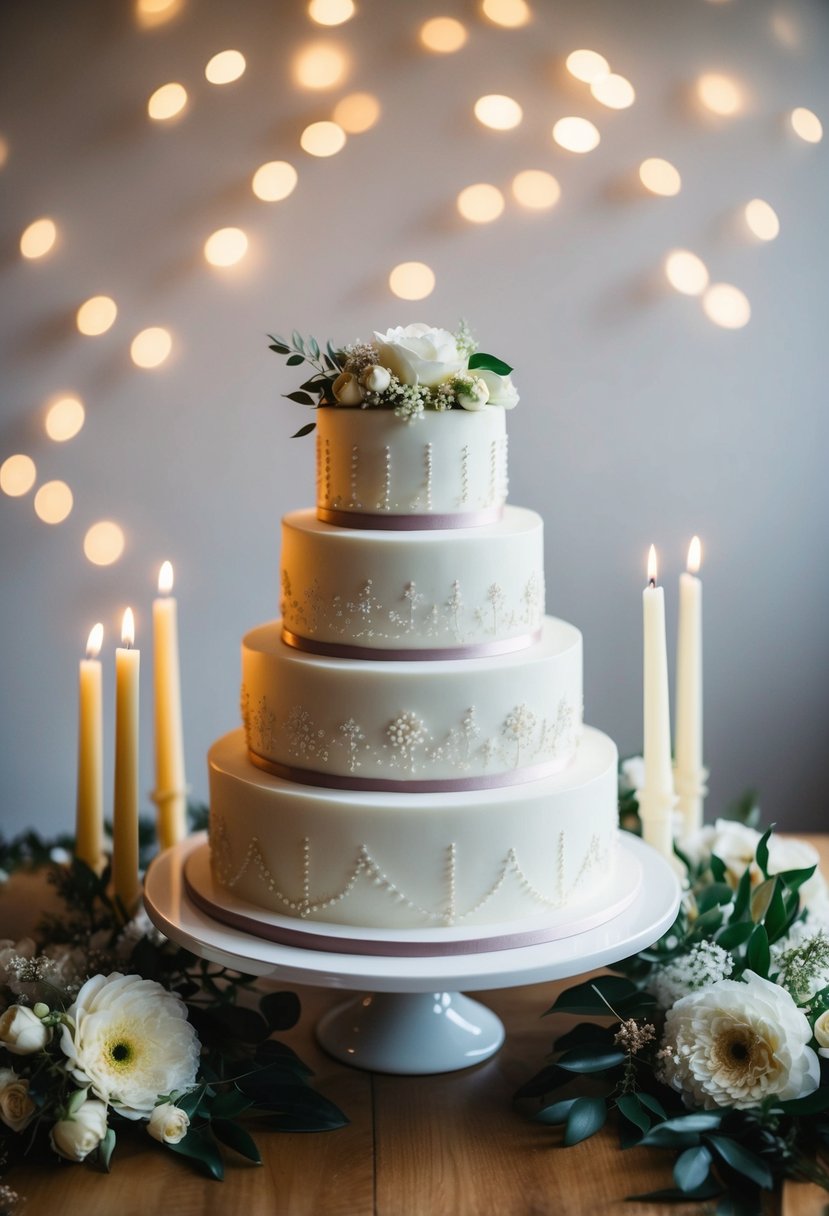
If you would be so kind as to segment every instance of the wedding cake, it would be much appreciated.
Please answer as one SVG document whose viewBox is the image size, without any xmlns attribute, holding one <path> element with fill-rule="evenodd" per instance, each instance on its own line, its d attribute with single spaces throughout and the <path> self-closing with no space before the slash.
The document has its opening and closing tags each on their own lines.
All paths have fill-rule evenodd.
<svg viewBox="0 0 829 1216">
<path fill-rule="evenodd" d="M 254 629 L 242 640 L 241 728 L 218 740 L 210 750 L 210 853 L 213 883 L 226 899 L 257 910 L 265 920 L 429 933 L 527 922 L 564 927 L 601 915 L 614 881 L 617 837 L 616 750 L 611 740 L 582 721 L 582 638 L 576 627 L 544 614 L 542 519 L 533 511 L 507 504 L 506 411 L 519 400 L 507 364 L 476 351 L 465 326 L 456 334 L 416 324 L 375 336 L 375 342 L 322 353 L 314 339 L 271 340 L 293 366 L 307 359 L 315 372 L 291 398 L 317 408 L 316 509 L 292 511 L 282 520 L 281 619 Z"/>
</svg>

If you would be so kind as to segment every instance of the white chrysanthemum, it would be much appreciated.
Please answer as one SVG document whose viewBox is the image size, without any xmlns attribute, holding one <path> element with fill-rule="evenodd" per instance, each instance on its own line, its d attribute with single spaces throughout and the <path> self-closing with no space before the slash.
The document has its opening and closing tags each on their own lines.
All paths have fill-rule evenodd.
<svg viewBox="0 0 829 1216">
<path fill-rule="evenodd" d="M 731 955 L 715 942 L 704 940 L 695 944 L 688 953 L 680 956 L 656 971 L 649 982 L 649 987 L 656 997 L 661 1008 L 666 1009 L 691 992 L 705 988 L 729 976 L 733 969 L 733 960 Z"/>
<path fill-rule="evenodd" d="M 68 1013 L 74 1028 L 63 1027 L 61 1045 L 72 1074 L 81 1085 L 90 1085 L 94 1093 L 127 1118 L 149 1117 L 160 1094 L 185 1090 L 194 1086 L 199 1058 L 199 1043 L 182 1000 L 156 982 L 116 972 L 108 976 L 97 975 L 84 984 Z"/>
<path fill-rule="evenodd" d="M 772 1095 L 786 1101 L 812 1093 L 819 1085 L 819 1060 L 808 1044 L 813 1034 L 808 1021 L 785 989 L 748 971 L 744 983 L 727 979 L 680 999 L 666 1014 L 662 1056 L 664 1080 L 680 1093 L 686 1105 L 693 1108 L 753 1107 Z"/>
</svg>

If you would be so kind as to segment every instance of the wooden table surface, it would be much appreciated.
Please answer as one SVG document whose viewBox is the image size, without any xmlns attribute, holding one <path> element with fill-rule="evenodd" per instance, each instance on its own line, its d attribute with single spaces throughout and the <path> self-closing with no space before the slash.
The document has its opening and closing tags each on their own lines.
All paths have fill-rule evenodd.
<svg viewBox="0 0 829 1216">
<path fill-rule="evenodd" d="M 225 1182 L 219 1183 L 198 1175 L 185 1161 L 160 1148 L 140 1125 L 119 1138 L 109 1177 L 69 1162 L 46 1168 L 22 1165 L 4 1179 L 27 1199 L 24 1216 L 54 1213 L 66 1216 L 141 1216 L 151 1211 L 190 1216 L 416 1216 L 570 1216 L 596 1212 L 632 1216 L 692 1216 L 713 1210 L 713 1205 L 689 1204 L 678 1208 L 625 1202 L 625 1196 L 671 1185 L 671 1155 L 657 1150 L 620 1150 L 612 1127 L 572 1149 L 557 1148 L 560 1131 L 533 1123 L 511 1105 L 512 1093 L 539 1068 L 554 1036 L 567 1026 L 564 1019 L 541 1019 L 558 991 L 573 980 L 474 994 L 501 1017 L 508 1031 L 505 1046 L 489 1061 L 461 1072 L 427 1077 L 402 1077 L 366 1073 L 331 1060 L 315 1043 L 314 1027 L 319 1016 L 345 994 L 299 987 L 303 1010 L 299 1025 L 282 1036 L 315 1071 L 317 1087 L 346 1112 L 351 1125 L 332 1133 L 290 1134 L 254 1132 L 264 1160 L 260 1168 L 227 1154 Z M 783 1216 L 815 1216 L 829 1212 L 829 1195 L 812 1185 L 788 1184 L 769 1200 L 768 1213 Z M 809 839 L 821 850 L 825 870 L 829 873 L 829 836 Z"/>
</svg>

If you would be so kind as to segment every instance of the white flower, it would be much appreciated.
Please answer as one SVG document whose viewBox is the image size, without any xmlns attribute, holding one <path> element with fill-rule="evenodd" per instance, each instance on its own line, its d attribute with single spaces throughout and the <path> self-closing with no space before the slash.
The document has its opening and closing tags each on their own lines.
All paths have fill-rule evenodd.
<svg viewBox="0 0 829 1216">
<path fill-rule="evenodd" d="M 715 942 L 704 940 L 695 944 L 687 954 L 680 956 L 664 966 L 657 969 L 648 985 L 656 997 L 661 1008 L 666 1009 L 691 992 L 705 988 L 722 979 L 729 977 L 733 968 L 733 957 Z"/>
<path fill-rule="evenodd" d="M 158 1142 L 174 1144 L 179 1143 L 185 1136 L 189 1127 L 190 1119 L 186 1112 L 170 1102 L 166 1102 L 154 1107 L 148 1123 L 148 1131 Z"/>
<path fill-rule="evenodd" d="M 645 786 L 645 775 L 644 758 L 640 756 L 633 756 L 623 761 L 620 766 L 620 783 L 626 791 L 637 793 Z"/>
<path fill-rule="evenodd" d="M 475 373 L 483 379 L 489 391 L 489 404 L 493 406 L 500 406 L 506 409 L 512 409 L 517 405 L 520 399 L 510 375 L 501 375 L 491 370 L 484 368 L 477 368 Z"/>
<path fill-rule="evenodd" d="M 818 1054 L 825 1058 L 829 1058 L 829 1008 L 818 1017 L 814 1024 L 813 1030 L 814 1036 L 819 1045 L 819 1049 Z"/>
<path fill-rule="evenodd" d="M 0 1073 L 0 1120 L 13 1131 L 18 1132 L 24 1130 L 36 1113 L 36 1105 L 29 1095 L 29 1080 L 19 1076 L 11 1069 L 1 1068 Z"/>
<path fill-rule="evenodd" d="M 50 1133 L 51 1142 L 54 1150 L 67 1159 L 80 1162 L 99 1146 L 107 1131 L 107 1109 L 104 1102 L 91 1099 L 86 1099 L 75 1113 L 55 1123 Z"/>
<path fill-rule="evenodd" d="M 30 1008 L 20 1005 L 11 1005 L 0 1018 L 0 1044 L 13 1054 L 26 1055 L 42 1050 L 51 1038 L 51 1032 L 34 1013 Z"/>
<path fill-rule="evenodd" d="M 363 400 L 364 395 L 357 376 L 349 372 L 343 372 L 333 381 L 332 391 L 338 404 L 347 406 L 361 404 Z"/>
<path fill-rule="evenodd" d="M 464 409 L 475 412 L 485 408 L 490 396 L 488 385 L 482 377 L 478 376 L 470 379 L 464 383 L 464 388 L 456 394 L 458 401 Z"/>
<path fill-rule="evenodd" d="M 419 384 L 428 387 L 434 387 L 456 374 L 465 366 L 466 360 L 458 349 L 455 336 L 446 330 L 432 327 L 422 323 L 416 323 L 390 329 L 384 334 L 376 332 L 374 336 L 378 344 L 378 362 L 395 374 L 403 384 Z"/>
<path fill-rule="evenodd" d="M 199 1043 L 182 1000 L 156 982 L 116 972 L 108 976 L 97 975 L 85 983 L 67 1014 L 75 1029 L 64 1026 L 60 1043 L 73 1076 L 126 1118 L 149 1117 L 159 1094 L 193 1087 L 199 1060 Z"/>
<path fill-rule="evenodd" d="M 742 982 L 725 979 L 679 1000 L 666 1014 L 663 1044 L 664 1080 L 680 1093 L 686 1106 L 707 1109 L 723 1107 L 748 1108 L 759 1104 L 766 1098 L 793 1099 L 812 1093 L 819 1085 L 819 1061 L 809 1044 L 813 1033 L 807 1019 L 785 989 L 748 971 Z"/>
<path fill-rule="evenodd" d="M 359 378 L 361 386 L 368 392 L 379 394 L 383 392 L 388 388 L 391 381 L 391 373 L 387 368 L 379 365 L 370 365 L 364 369 Z"/>
</svg>

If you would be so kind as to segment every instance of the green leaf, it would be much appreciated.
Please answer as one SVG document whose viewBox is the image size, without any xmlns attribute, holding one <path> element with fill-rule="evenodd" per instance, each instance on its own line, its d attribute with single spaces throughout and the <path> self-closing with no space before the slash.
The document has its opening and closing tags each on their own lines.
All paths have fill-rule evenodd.
<svg viewBox="0 0 829 1216">
<path fill-rule="evenodd" d="M 710 859 L 710 868 L 716 882 L 721 883 L 726 881 L 727 868 L 724 862 L 716 854 L 712 853 Z"/>
<path fill-rule="evenodd" d="M 280 342 L 274 342 L 269 345 L 269 349 L 281 355 L 286 355 L 290 353 L 290 348 L 286 345 Z"/>
<path fill-rule="evenodd" d="M 765 880 L 755 888 L 751 896 L 750 903 L 751 918 L 755 923 L 759 923 L 764 919 L 772 900 L 777 882 L 776 877 Z"/>
<path fill-rule="evenodd" d="M 623 1117 L 640 1129 L 643 1133 L 648 1131 L 651 1125 L 651 1118 L 643 1108 L 638 1094 L 628 1093 L 617 1098 L 616 1103 L 617 1108 Z"/>
<path fill-rule="evenodd" d="M 211 1107 L 212 1118 L 225 1120 L 235 1118 L 248 1109 L 253 1105 L 252 1099 L 247 1097 L 235 1088 L 216 1095 Z"/>
<path fill-rule="evenodd" d="M 307 1086 L 284 1080 L 279 1084 L 261 1083 L 264 1071 L 238 1082 L 240 1088 L 254 1099 L 256 1110 L 267 1116 L 268 1125 L 282 1130 L 313 1131 L 337 1128 L 347 1124 L 348 1120 L 335 1104 Z"/>
<path fill-rule="evenodd" d="M 288 357 L 286 364 L 288 366 L 298 366 L 304 362 L 304 356 L 299 354 L 293 354 Z"/>
<path fill-rule="evenodd" d="M 211 1125 L 212 1130 L 216 1138 L 248 1160 L 256 1164 L 261 1164 L 261 1155 L 253 1139 L 248 1132 L 236 1123 L 223 1119 L 213 1118 Z"/>
<path fill-rule="evenodd" d="M 578 1023 L 574 1028 L 557 1038 L 554 1043 L 554 1051 L 564 1051 L 584 1047 L 605 1049 L 613 1043 L 614 1032 L 610 1027 L 589 1023 Z"/>
<path fill-rule="evenodd" d="M 783 880 L 786 885 L 790 890 L 795 891 L 799 890 L 802 885 L 809 880 L 816 871 L 817 865 L 809 867 L 779 872 L 778 877 Z"/>
<path fill-rule="evenodd" d="M 314 399 L 306 392 L 298 390 L 287 394 L 283 394 L 284 397 L 293 401 L 299 404 L 313 406 L 315 405 Z"/>
<path fill-rule="evenodd" d="M 700 894 L 697 900 L 699 912 L 705 912 L 711 908 L 730 903 L 733 898 L 733 890 L 727 883 L 717 881 L 706 886 Z"/>
<path fill-rule="evenodd" d="M 764 1189 L 771 1190 L 773 1186 L 773 1178 L 770 1168 L 761 1158 L 732 1139 L 719 1135 L 706 1135 L 706 1141 L 715 1152 L 733 1169 L 747 1177 Z"/>
<path fill-rule="evenodd" d="M 178 1107 L 191 1118 L 193 1117 L 206 1092 L 206 1085 L 200 1085 L 179 1099 L 177 1103 Z"/>
<path fill-rule="evenodd" d="M 75 1090 L 70 1097 L 67 1106 L 67 1114 L 70 1118 L 77 1112 L 87 1099 L 89 1090 L 88 1086 L 81 1089 Z"/>
<path fill-rule="evenodd" d="M 730 951 L 746 942 L 751 935 L 754 929 L 753 923 L 749 921 L 728 924 L 716 934 L 715 940 L 722 948 Z"/>
<path fill-rule="evenodd" d="M 596 1098 L 580 1097 L 575 1100 L 568 1116 L 565 1128 L 564 1141 L 565 1146 L 572 1146 L 592 1136 L 602 1128 L 607 1118 L 607 1107 L 604 1098 Z"/>
<path fill-rule="evenodd" d="M 704 1184 L 709 1175 L 712 1159 L 709 1149 L 702 1144 L 688 1149 L 680 1155 L 674 1166 L 673 1174 L 677 1187 L 684 1192 L 694 1191 Z"/>
<path fill-rule="evenodd" d="M 98 1147 L 97 1154 L 98 1163 L 105 1172 L 109 1173 L 111 1158 L 116 1145 L 116 1134 L 114 1130 L 108 1127 L 106 1132 Z"/>
<path fill-rule="evenodd" d="M 278 1040 L 268 1039 L 257 1047 L 255 1054 L 256 1062 L 262 1066 L 278 1063 L 299 1077 L 303 1078 L 313 1076 L 313 1070 L 307 1066 L 291 1048 Z"/>
<path fill-rule="evenodd" d="M 211 1010 L 210 1015 L 214 1022 L 229 1034 L 245 1043 L 257 1043 L 267 1038 L 270 1032 L 265 1019 L 257 1012 L 243 1006 L 235 1005 L 225 1005 Z"/>
<path fill-rule="evenodd" d="M 295 329 L 292 334 L 292 342 L 295 349 L 301 352 L 305 352 L 305 344 L 302 335 Z"/>
<path fill-rule="evenodd" d="M 301 1009 L 299 998 L 295 993 L 288 991 L 267 993 L 260 1001 L 260 1010 L 271 1031 L 281 1031 L 293 1028 L 299 1020 Z"/>
<path fill-rule="evenodd" d="M 512 367 L 501 360 L 491 355 L 481 352 L 477 352 L 470 357 L 468 364 L 469 370 L 479 369 L 483 369 L 492 371 L 501 376 L 507 376 L 513 371 Z"/>
<path fill-rule="evenodd" d="M 699 1136 L 705 1132 L 711 1132 L 720 1127 L 722 1114 L 711 1113 L 697 1113 L 669 1119 L 656 1125 L 643 1137 L 642 1144 L 663 1147 L 699 1144 Z"/>
<path fill-rule="evenodd" d="M 562 1012 L 589 1015 L 610 1015 L 609 1005 L 614 1008 L 628 1000 L 641 995 L 636 985 L 627 978 L 610 975 L 601 975 L 594 979 L 573 986 L 561 992 L 545 1015 L 555 1012 Z"/>
<path fill-rule="evenodd" d="M 572 1076 L 554 1065 L 547 1065 L 520 1087 L 514 1094 L 514 1100 L 520 1100 L 526 1098 L 542 1097 L 564 1084 L 572 1080 Z"/>
<path fill-rule="evenodd" d="M 312 432 L 316 426 L 316 422 L 312 422 L 303 425 L 299 430 L 290 437 L 292 438 L 302 437 Z"/>
<path fill-rule="evenodd" d="M 768 973 L 771 960 L 768 934 L 764 925 L 757 923 L 748 941 L 746 960 L 748 968 L 763 978 L 768 978 Z"/>
<path fill-rule="evenodd" d="M 742 919 L 749 907 L 751 896 L 751 878 L 750 869 L 746 868 L 739 881 L 735 898 L 735 904 L 731 918 L 732 922 Z"/>
<path fill-rule="evenodd" d="M 169 1150 L 188 1158 L 196 1163 L 210 1176 L 217 1180 L 222 1180 L 224 1176 L 224 1169 L 218 1148 L 213 1138 L 208 1131 L 191 1127 L 183 1139 L 177 1143 L 165 1145 Z"/>
<path fill-rule="evenodd" d="M 693 938 L 697 940 L 714 935 L 721 925 L 723 918 L 723 912 L 719 906 L 714 906 L 698 916 L 693 925 Z"/>
<path fill-rule="evenodd" d="M 309 345 L 312 356 L 316 359 L 318 359 L 320 355 L 320 348 L 318 343 L 314 336 L 312 335 L 309 340 Z"/>
<path fill-rule="evenodd" d="M 641 1104 L 656 1115 L 663 1121 L 667 1118 L 664 1108 L 657 1098 L 647 1093 L 639 1091 L 638 1098 Z"/>
<path fill-rule="evenodd" d="M 578 1098 L 570 1098 L 552 1104 L 536 1112 L 533 1117 L 534 1121 L 545 1124 L 556 1125 L 566 1122 L 570 1112 Z"/>
<path fill-rule="evenodd" d="M 769 878 L 769 873 L 768 869 L 769 859 L 768 841 L 773 831 L 774 825 L 771 825 L 763 835 L 758 843 L 755 856 L 758 865 L 762 871 L 765 878 Z"/>
<path fill-rule="evenodd" d="M 764 923 L 770 942 L 774 942 L 785 934 L 788 918 L 788 911 L 785 904 L 783 895 L 784 887 L 781 879 L 777 876 L 774 881 L 774 888 L 771 900 L 765 916 Z"/>
<path fill-rule="evenodd" d="M 603 1072 L 619 1066 L 626 1060 L 626 1053 L 620 1049 L 609 1050 L 605 1048 L 599 1048 L 592 1050 L 583 1048 L 568 1052 L 557 1061 L 559 1067 L 569 1072 L 580 1073 L 590 1073 Z"/>
</svg>

